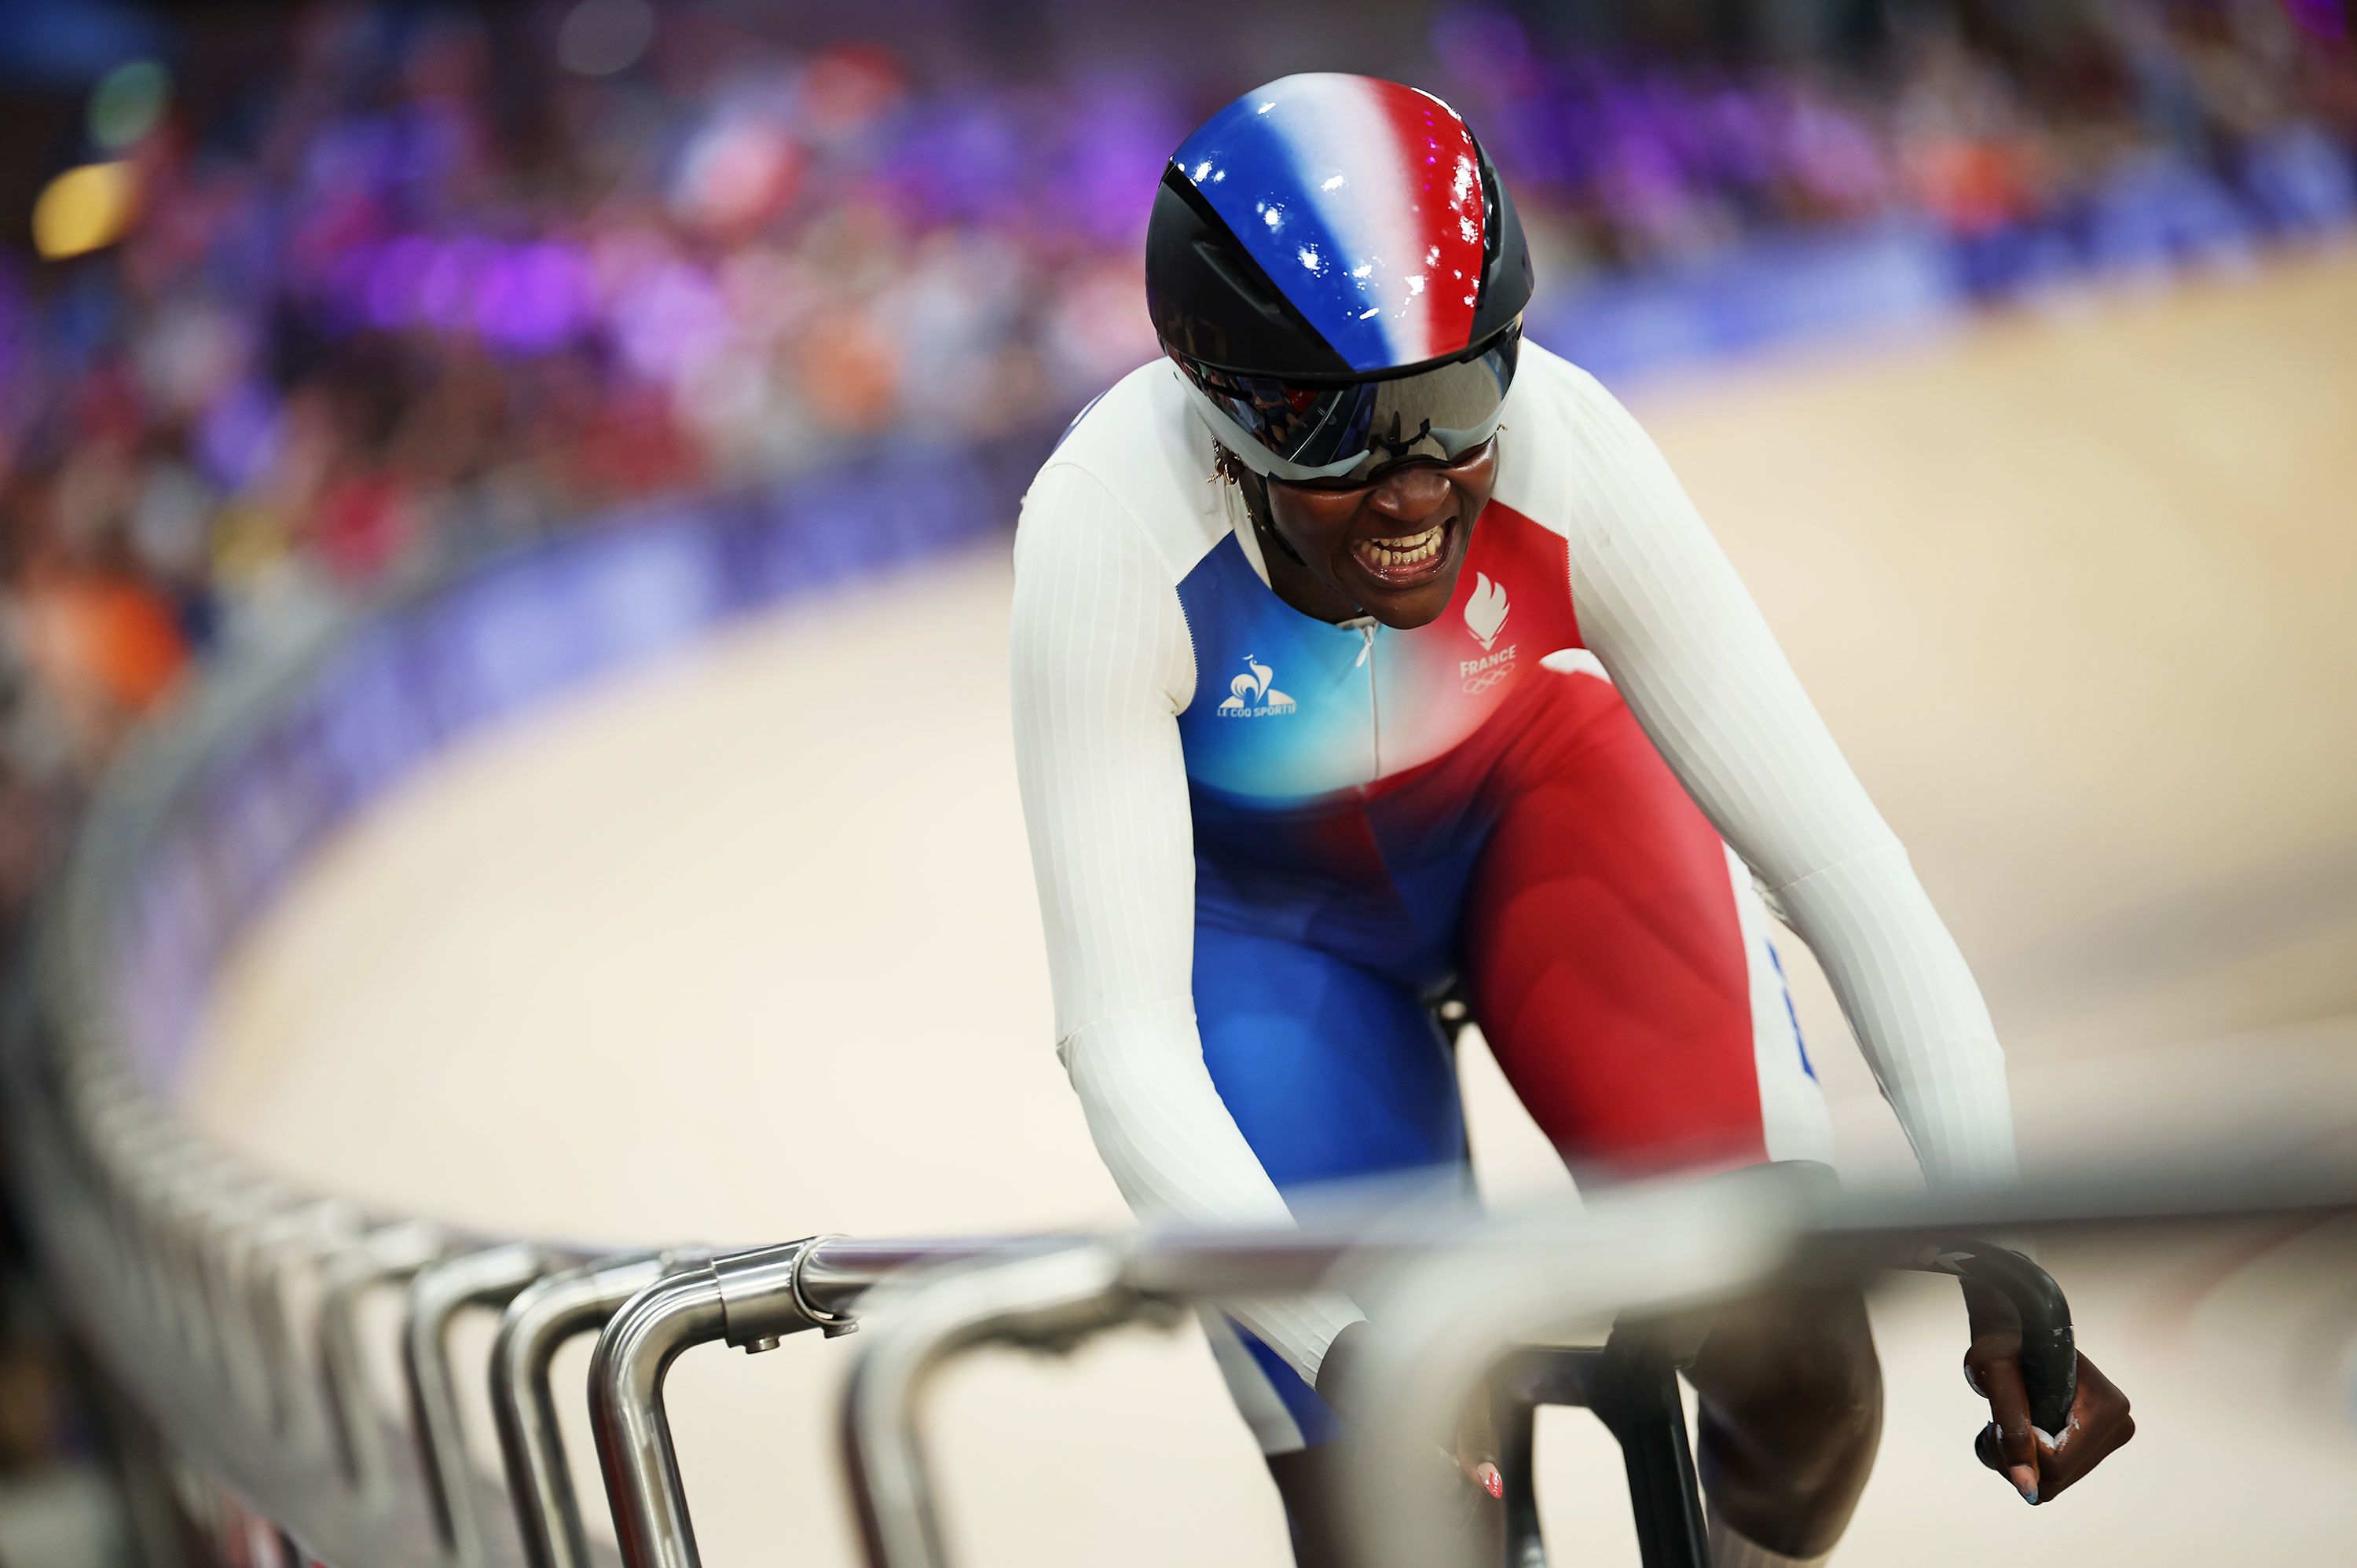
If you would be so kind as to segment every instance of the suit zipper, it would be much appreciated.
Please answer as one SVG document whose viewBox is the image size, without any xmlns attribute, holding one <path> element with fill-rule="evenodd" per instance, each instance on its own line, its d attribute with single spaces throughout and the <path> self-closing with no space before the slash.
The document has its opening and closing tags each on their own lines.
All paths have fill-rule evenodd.
<svg viewBox="0 0 2357 1568">
<path fill-rule="evenodd" d="M 1372 656 L 1375 643 L 1376 623 L 1372 617 L 1361 617 L 1338 624 L 1360 632 L 1362 640 L 1357 664 L 1367 671 L 1370 717 L 1371 776 L 1368 784 L 1361 786 L 1362 795 L 1381 775 L 1380 717 L 1377 706 L 1377 687 Z"/>
</svg>

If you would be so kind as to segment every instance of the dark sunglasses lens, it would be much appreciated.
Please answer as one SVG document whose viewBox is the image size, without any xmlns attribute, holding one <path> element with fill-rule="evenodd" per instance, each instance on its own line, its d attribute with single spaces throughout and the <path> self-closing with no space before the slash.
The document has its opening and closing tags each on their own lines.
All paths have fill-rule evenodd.
<svg viewBox="0 0 2357 1568">
<path fill-rule="evenodd" d="M 1243 430 L 1282 463 L 1322 479 L 1362 478 L 1389 463 L 1422 456 L 1453 460 L 1490 439 L 1518 359 L 1519 334 L 1511 333 L 1482 354 L 1409 376 L 1336 386 L 1293 383 L 1275 379 L 1233 376 L 1206 370 L 1193 372 L 1197 383 Z"/>
</svg>

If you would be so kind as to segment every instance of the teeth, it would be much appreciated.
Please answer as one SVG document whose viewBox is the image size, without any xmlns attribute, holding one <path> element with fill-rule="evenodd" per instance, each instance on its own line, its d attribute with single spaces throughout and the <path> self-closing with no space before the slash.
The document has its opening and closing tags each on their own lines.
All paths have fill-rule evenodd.
<svg viewBox="0 0 2357 1568">
<path fill-rule="evenodd" d="M 1435 558 L 1438 554 L 1446 525 L 1437 525 L 1415 535 L 1395 540 L 1357 542 L 1355 548 L 1363 563 L 1379 570 L 1394 570 L 1418 564 Z"/>
</svg>

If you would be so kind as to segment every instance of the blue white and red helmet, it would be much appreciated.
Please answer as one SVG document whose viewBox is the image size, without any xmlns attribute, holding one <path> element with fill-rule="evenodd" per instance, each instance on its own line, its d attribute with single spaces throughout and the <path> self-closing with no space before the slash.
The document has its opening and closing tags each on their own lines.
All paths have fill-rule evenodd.
<svg viewBox="0 0 2357 1568">
<path fill-rule="evenodd" d="M 1365 76 L 1318 72 L 1286 77 L 1239 98 L 1201 125 L 1173 155 L 1152 210 L 1146 246 L 1146 294 L 1160 343 L 1186 377 L 1215 436 L 1256 473 L 1294 482 L 1355 481 L 1405 457 L 1454 458 L 1491 438 L 1515 365 L 1522 312 L 1534 288 L 1527 250 L 1512 205 L 1469 128 L 1445 102 L 1415 88 Z"/>
</svg>

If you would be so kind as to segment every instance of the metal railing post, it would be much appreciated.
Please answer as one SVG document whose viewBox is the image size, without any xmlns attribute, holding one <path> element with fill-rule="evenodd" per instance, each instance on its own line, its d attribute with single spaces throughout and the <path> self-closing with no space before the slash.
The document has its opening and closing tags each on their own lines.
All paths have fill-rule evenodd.
<svg viewBox="0 0 2357 1568">
<path fill-rule="evenodd" d="M 631 1568 L 694 1568 L 699 1559 L 662 1400 L 662 1380 L 673 1359 L 694 1345 L 721 1340 L 752 1354 L 772 1348 L 787 1335 L 815 1326 L 832 1337 L 856 1329 L 856 1303 L 883 1277 L 917 1262 L 976 1258 L 1028 1258 L 1071 1243 L 1031 1239 L 922 1242 L 865 1242 L 834 1237 L 821 1237 L 716 1257 L 693 1271 L 671 1274 L 642 1289 L 617 1312 L 599 1338 L 589 1376 L 592 1428 L 625 1563 Z"/>
<path fill-rule="evenodd" d="M 322 1265 L 317 1339 L 338 1456 L 346 1478 L 366 1501 L 376 1502 L 390 1494 L 391 1470 L 380 1415 L 371 1393 L 357 1318 L 361 1299 L 372 1287 L 400 1283 L 444 1253 L 448 1244 L 441 1230 L 424 1221 L 400 1221 L 370 1232 L 353 1247 L 332 1253 Z"/>
<path fill-rule="evenodd" d="M 551 1366 L 565 1342 L 601 1328 L 630 1299 L 663 1276 L 701 1261 L 698 1252 L 684 1251 L 622 1256 L 544 1276 L 511 1300 L 493 1343 L 490 1369 L 491 1400 L 522 1550 L 529 1568 L 587 1568 L 588 1550 L 579 1504 L 567 1464 L 551 1380 Z"/>
<path fill-rule="evenodd" d="M 258 1429 L 268 1431 L 272 1418 L 272 1389 L 260 1332 L 252 1311 L 252 1295 L 242 1286 L 261 1225 L 290 1202 L 285 1195 L 266 1180 L 223 1166 L 217 1173 L 207 1201 L 200 1201 L 197 1217 L 199 1270 L 226 1381 Z"/>
<path fill-rule="evenodd" d="M 307 1268 L 322 1276 L 325 1259 L 338 1249 L 357 1243 L 364 1225 L 359 1210 L 343 1199 L 318 1199 L 270 1218 L 256 1234 L 244 1285 L 264 1372 L 271 1387 L 271 1429 L 299 1452 L 317 1452 L 330 1444 L 334 1419 L 323 1380 L 311 1373 L 316 1364 L 297 1338 L 285 1297 L 288 1272 Z"/>
<path fill-rule="evenodd" d="M 142 1283 L 157 1322 L 192 1365 L 201 1365 L 204 1358 L 204 1330 L 191 1311 L 192 1280 L 188 1272 L 188 1252 L 182 1221 L 187 1201 L 174 1151 L 156 1149 L 152 1144 L 134 1170 L 135 1222 L 143 1257 Z"/>
<path fill-rule="evenodd" d="M 694 1270 L 671 1274 L 643 1289 L 618 1310 L 599 1338 L 589 1374 L 592 1429 L 625 1563 L 630 1568 L 694 1568 L 700 1560 L 662 1393 L 671 1361 L 694 1345 L 718 1340 L 754 1354 L 776 1348 L 784 1336 L 815 1326 L 834 1337 L 857 1326 L 848 1304 L 877 1276 L 872 1272 L 838 1273 L 822 1299 L 804 1283 L 803 1270 L 828 1238 L 815 1238 L 716 1257 Z M 879 1266 L 906 1260 L 906 1250 L 888 1250 L 860 1261 Z"/>
<path fill-rule="evenodd" d="M 898 1306 L 862 1350 L 844 1396 L 844 1439 L 864 1544 L 871 1568 L 948 1568 L 949 1562 L 918 1428 L 918 1397 L 929 1373 L 957 1350 L 986 1339 L 1012 1339 L 1056 1348 L 1136 1315 L 1142 1303 L 1125 1284 L 1122 1253 L 1104 1244 L 1082 1244 L 1067 1250 L 1008 1261 L 958 1264 L 925 1272 L 898 1296 Z"/>
<path fill-rule="evenodd" d="M 626 1568 L 697 1568 L 699 1560 L 663 1402 L 662 1385 L 671 1363 L 687 1348 L 722 1338 L 726 1326 L 718 1282 L 708 1267 L 663 1278 L 640 1291 L 618 1312 L 601 1334 L 593 1356 L 589 1382 L 593 1435 Z"/>
<path fill-rule="evenodd" d="M 479 1568 L 487 1561 L 482 1521 L 450 1358 L 449 1331 L 457 1313 L 469 1306 L 502 1306 L 543 1274 L 554 1260 L 550 1252 L 532 1243 L 511 1242 L 428 1263 L 409 1281 L 403 1338 L 404 1358 L 421 1468 L 438 1542 L 463 1568 Z"/>
</svg>

